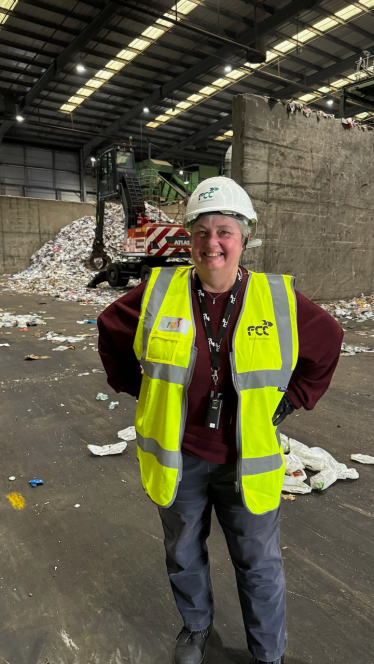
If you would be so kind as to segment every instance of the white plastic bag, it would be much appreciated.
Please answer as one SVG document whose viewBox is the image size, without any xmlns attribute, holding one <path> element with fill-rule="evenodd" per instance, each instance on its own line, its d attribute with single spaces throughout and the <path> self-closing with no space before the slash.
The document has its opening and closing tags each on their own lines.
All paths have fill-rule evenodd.
<svg viewBox="0 0 374 664">
<path fill-rule="evenodd" d="M 130 441 L 136 439 L 136 433 L 135 428 L 134 426 L 130 426 L 123 430 L 118 431 L 117 436 L 122 440 L 126 441 Z"/>
<path fill-rule="evenodd" d="M 285 455 L 285 471 L 287 475 L 291 475 L 296 471 L 301 470 L 305 467 L 303 463 L 300 459 L 296 454 L 291 454 L 291 453 Z"/>
<path fill-rule="evenodd" d="M 92 445 L 91 444 L 87 445 L 88 449 L 95 455 L 102 456 L 108 455 L 119 454 L 125 450 L 127 446 L 127 442 L 120 442 L 118 443 L 110 444 L 102 446 Z"/>
<path fill-rule="evenodd" d="M 374 464 L 374 457 L 369 455 L 361 454 L 352 454 L 351 456 L 351 460 L 358 461 L 359 463 L 366 464 Z"/>
<path fill-rule="evenodd" d="M 326 489 L 339 479 L 336 472 L 330 469 L 328 470 L 324 470 L 318 473 L 310 479 L 311 488 L 317 491 L 321 491 Z"/>
</svg>

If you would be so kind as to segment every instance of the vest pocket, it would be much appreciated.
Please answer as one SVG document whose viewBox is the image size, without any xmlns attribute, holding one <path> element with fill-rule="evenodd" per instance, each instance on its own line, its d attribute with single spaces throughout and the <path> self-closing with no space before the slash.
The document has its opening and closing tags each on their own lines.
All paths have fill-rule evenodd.
<svg viewBox="0 0 374 664">
<path fill-rule="evenodd" d="M 169 337 L 165 337 L 158 334 L 150 334 L 146 356 L 146 361 L 153 361 L 163 363 L 173 363 L 175 359 L 180 341 L 181 340 L 170 339 Z"/>
</svg>

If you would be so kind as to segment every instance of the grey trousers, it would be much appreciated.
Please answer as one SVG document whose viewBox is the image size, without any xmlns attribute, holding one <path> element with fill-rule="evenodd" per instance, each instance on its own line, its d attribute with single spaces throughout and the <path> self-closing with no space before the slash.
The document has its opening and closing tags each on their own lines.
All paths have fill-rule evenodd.
<svg viewBox="0 0 374 664">
<path fill-rule="evenodd" d="M 238 590 L 249 651 L 260 661 L 271 662 L 282 656 L 286 647 L 285 616 L 285 583 L 281 553 L 279 547 L 279 509 L 262 515 L 253 515 L 245 508 L 240 493 L 235 492 L 236 465 L 212 464 L 183 454 L 184 470 L 175 501 L 170 508 L 159 508 L 165 536 L 166 561 L 168 574 L 175 600 L 185 625 L 191 631 L 203 630 L 212 622 L 214 610 L 208 553 L 206 541 L 210 533 L 212 505 L 226 538 L 228 548 L 235 571 Z"/>
</svg>

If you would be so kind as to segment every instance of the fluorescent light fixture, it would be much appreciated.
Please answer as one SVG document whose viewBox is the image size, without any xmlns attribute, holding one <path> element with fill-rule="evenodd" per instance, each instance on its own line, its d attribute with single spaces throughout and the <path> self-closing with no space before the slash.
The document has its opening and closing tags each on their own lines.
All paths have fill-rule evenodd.
<svg viewBox="0 0 374 664">
<path fill-rule="evenodd" d="M 91 157 L 91 162 L 94 163 L 96 162 L 96 158 L 92 156 Z"/>
<path fill-rule="evenodd" d="M 19 122 L 23 122 L 25 118 L 22 115 L 18 114 L 16 116 L 16 120 Z"/>
<path fill-rule="evenodd" d="M 13 10 L 17 4 L 18 0 L 0 0 L 0 25 L 4 24 L 6 22 L 9 17 L 10 13 L 9 12 Z"/>
<path fill-rule="evenodd" d="M 139 36 L 132 40 L 128 46 L 117 53 L 112 60 L 108 61 L 102 70 L 95 75 L 95 77 L 86 83 L 87 88 L 91 88 L 98 89 L 102 85 L 116 73 L 121 70 L 156 41 L 175 25 L 166 20 L 168 17 L 174 20 L 176 16 L 181 15 L 186 16 L 198 5 L 190 0 L 179 0 L 172 8 L 163 14 L 164 18 L 156 19 L 155 24 L 146 28 Z M 67 100 L 67 103 L 61 106 L 60 111 L 68 113 L 78 106 L 84 99 L 77 103 L 77 97 L 73 96 Z M 7 16 L 1 12 L 2 6 L 6 9 L 13 8 L 18 0 L 0 0 L 0 20 L 0 24 L 5 21 Z M 156 128 L 154 125 L 158 126 L 158 123 L 153 123 L 152 128 Z M 79 69 L 77 65 L 77 71 L 85 71 Z M 86 98 L 90 95 L 81 95 Z M 2 16 L 5 17 L 3 21 Z"/>
<path fill-rule="evenodd" d="M 148 113 L 149 112 L 149 108 L 148 107 L 144 107 L 143 110 L 144 113 Z"/>
<path fill-rule="evenodd" d="M 226 65 L 224 69 L 225 72 L 228 73 L 232 71 L 232 67 L 230 65 Z"/>
<path fill-rule="evenodd" d="M 332 99 L 328 99 L 326 103 L 330 106 L 332 106 L 334 104 L 334 100 Z"/>
<path fill-rule="evenodd" d="M 80 73 L 82 73 L 87 70 L 86 69 L 82 64 L 78 64 L 76 67 L 76 70 Z"/>
</svg>

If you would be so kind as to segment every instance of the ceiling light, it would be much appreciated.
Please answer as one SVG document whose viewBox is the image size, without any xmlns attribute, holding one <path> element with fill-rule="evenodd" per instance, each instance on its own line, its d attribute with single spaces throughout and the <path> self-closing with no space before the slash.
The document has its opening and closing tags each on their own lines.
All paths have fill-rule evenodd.
<svg viewBox="0 0 374 664">
<path fill-rule="evenodd" d="M 76 66 L 76 70 L 80 73 L 82 73 L 87 70 L 85 68 L 82 64 L 79 64 Z"/>
<path fill-rule="evenodd" d="M 232 71 L 232 67 L 230 65 L 226 65 L 224 69 L 225 72 L 228 73 Z"/>
<path fill-rule="evenodd" d="M 179 173 L 181 175 L 183 175 L 183 170 L 180 170 Z"/>
<path fill-rule="evenodd" d="M 328 99 L 326 103 L 330 106 L 334 104 L 334 100 L 332 99 Z"/>
<path fill-rule="evenodd" d="M 185 185 L 188 185 L 189 183 L 188 179 L 187 181 L 186 179 L 184 182 Z"/>
<path fill-rule="evenodd" d="M 144 107 L 143 110 L 143 112 L 148 113 L 149 112 L 149 108 L 148 107 Z"/>
<path fill-rule="evenodd" d="M 96 162 L 96 158 L 92 156 L 91 159 L 92 164 Z"/>
<path fill-rule="evenodd" d="M 22 115 L 18 114 L 17 116 L 16 114 L 16 119 L 18 122 L 22 122 L 24 121 L 24 117 Z"/>
</svg>

